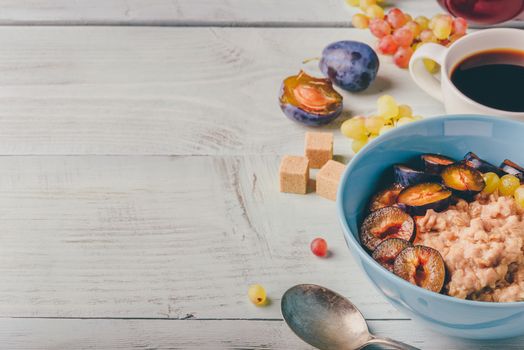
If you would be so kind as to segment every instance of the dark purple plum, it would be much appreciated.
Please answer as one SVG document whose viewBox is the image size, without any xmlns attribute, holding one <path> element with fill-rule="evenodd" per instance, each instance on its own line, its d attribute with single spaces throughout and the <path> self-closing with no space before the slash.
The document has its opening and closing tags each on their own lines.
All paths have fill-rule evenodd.
<svg viewBox="0 0 524 350">
<path fill-rule="evenodd" d="M 280 93 L 279 100 L 280 106 L 285 115 L 292 120 L 296 121 L 309 126 L 319 126 L 327 124 L 335 119 L 341 114 L 343 106 L 342 101 L 342 96 L 334 90 L 332 83 L 329 79 L 311 77 L 301 70 L 298 75 L 288 77 L 283 81 Z"/>
<path fill-rule="evenodd" d="M 443 288 L 446 275 L 445 263 L 440 253 L 436 250 L 427 246 L 417 245 L 412 247 L 408 247 L 404 249 L 399 253 L 394 262 L 394 273 L 398 276 L 413 284 L 431 291 L 440 292 Z"/>
<path fill-rule="evenodd" d="M 524 181 L 524 168 L 513 162 L 507 159 L 506 158 L 500 166 L 501 169 L 507 173 L 516 176 L 521 182 Z"/>
<path fill-rule="evenodd" d="M 360 231 L 360 238 L 361 244 L 367 248 L 371 252 L 375 250 L 380 243 L 389 238 L 400 238 L 409 241 L 413 241 L 416 234 L 416 229 L 414 219 L 401 209 L 397 207 L 386 207 L 373 212 L 365 218 Z"/>
<path fill-rule="evenodd" d="M 502 176 L 506 174 L 505 171 L 486 161 L 482 159 L 472 152 L 468 152 L 464 157 L 462 162 L 468 166 L 476 169 L 482 173 L 492 172 L 497 174 L 498 176 Z"/>
<path fill-rule="evenodd" d="M 423 164 L 424 172 L 432 174 L 440 174 L 444 167 L 451 164 L 456 163 L 453 159 L 442 155 L 436 154 L 421 154 L 421 160 Z"/>
<path fill-rule="evenodd" d="M 397 238 L 391 238 L 385 240 L 379 244 L 372 254 L 373 259 L 377 261 L 380 265 L 392 272 L 393 272 L 394 268 L 394 262 L 399 253 L 406 248 L 412 246 L 412 243 L 403 239 Z"/>
<path fill-rule="evenodd" d="M 436 211 L 442 211 L 448 208 L 452 196 L 452 192 L 448 190 L 438 183 L 422 183 L 407 187 L 401 191 L 398 197 L 397 202 L 400 207 L 404 209 L 412 215 L 424 215 L 428 209 L 432 209 Z"/>
<path fill-rule="evenodd" d="M 426 182 L 436 182 L 440 181 L 440 177 L 438 175 L 426 173 L 416 170 L 404 165 L 400 164 L 393 165 L 394 177 L 395 181 L 404 187 L 410 186 L 416 184 Z"/>
<path fill-rule="evenodd" d="M 379 67 L 379 60 L 377 55 L 373 49 L 368 45 L 364 43 L 355 41 L 340 41 L 328 45 L 323 51 L 319 66 L 324 75 L 333 81 L 334 84 L 346 90 L 353 92 L 358 92 L 367 89 L 371 83 L 375 80 Z"/>
<path fill-rule="evenodd" d="M 369 207 L 369 211 L 376 211 L 376 210 L 391 206 L 396 205 L 397 201 L 397 198 L 403 187 L 399 184 L 396 183 L 385 189 L 379 192 L 373 196 L 370 202 Z"/>
<path fill-rule="evenodd" d="M 452 189 L 455 194 L 468 200 L 473 198 L 473 196 L 481 192 L 486 185 L 483 177 L 480 171 L 463 163 L 448 165 L 441 173 L 441 176 L 444 184 L 447 188 Z"/>
</svg>

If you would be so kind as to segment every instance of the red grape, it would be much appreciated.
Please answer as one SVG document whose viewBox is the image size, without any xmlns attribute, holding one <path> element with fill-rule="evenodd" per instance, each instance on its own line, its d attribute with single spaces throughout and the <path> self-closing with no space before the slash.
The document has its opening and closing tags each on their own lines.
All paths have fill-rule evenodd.
<svg viewBox="0 0 524 350">
<path fill-rule="evenodd" d="M 371 32 L 375 37 L 380 38 L 390 34 L 391 32 L 391 28 L 389 24 L 385 20 L 379 19 L 372 19 L 369 24 L 369 28 Z"/>
<path fill-rule="evenodd" d="M 394 63 L 400 68 L 408 68 L 410 59 L 413 54 L 413 50 L 412 48 L 408 46 L 409 47 L 402 47 L 398 48 L 398 49 L 394 55 L 393 58 Z"/>
<path fill-rule="evenodd" d="M 401 28 L 396 30 L 393 34 L 395 41 L 399 46 L 404 47 L 409 46 L 413 43 L 414 36 L 413 32 L 408 28 L 404 27 Z"/>
<path fill-rule="evenodd" d="M 397 50 L 398 49 L 398 45 L 395 41 L 392 35 L 387 35 L 379 40 L 378 49 L 379 52 L 386 55 L 390 55 L 394 54 Z"/>
<path fill-rule="evenodd" d="M 462 35 L 466 34 L 467 28 L 468 28 L 468 24 L 466 20 L 464 18 L 458 17 L 459 18 L 455 18 L 452 23 L 452 32 L 456 34 L 462 34 Z"/>
<path fill-rule="evenodd" d="M 388 12 L 387 16 L 387 20 L 392 27 L 395 28 L 399 28 L 406 24 L 407 23 L 409 19 L 401 10 L 397 8 L 393 8 Z"/>
<path fill-rule="evenodd" d="M 310 247 L 313 254 L 320 257 L 324 257 L 327 255 L 328 249 L 327 242 L 322 238 L 315 238 L 311 243 Z"/>
</svg>

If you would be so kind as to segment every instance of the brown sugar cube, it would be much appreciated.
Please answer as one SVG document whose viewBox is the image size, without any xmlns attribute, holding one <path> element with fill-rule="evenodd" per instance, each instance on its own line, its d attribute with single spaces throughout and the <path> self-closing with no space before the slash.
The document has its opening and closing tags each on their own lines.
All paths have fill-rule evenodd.
<svg viewBox="0 0 524 350">
<path fill-rule="evenodd" d="M 331 160 L 330 160 L 318 171 L 316 178 L 316 192 L 321 196 L 328 199 L 332 200 L 336 200 L 338 185 L 343 172 L 345 168 L 345 164 Z"/>
<path fill-rule="evenodd" d="M 318 169 L 322 167 L 327 161 L 333 159 L 333 134 L 329 132 L 306 132 L 305 141 L 305 156 L 309 159 L 310 163 L 310 167 L 314 169 Z"/>
<path fill-rule="evenodd" d="M 280 191 L 283 192 L 301 194 L 306 194 L 309 177 L 309 161 L 306 157 L 294 156 L 284 156 L 281 162 L 279 171 L 280 175 Z"/>
</svg>

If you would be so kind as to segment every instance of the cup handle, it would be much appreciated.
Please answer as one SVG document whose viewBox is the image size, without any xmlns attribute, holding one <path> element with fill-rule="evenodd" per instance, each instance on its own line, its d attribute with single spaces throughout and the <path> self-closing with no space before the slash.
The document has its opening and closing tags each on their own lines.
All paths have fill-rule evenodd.
<svg viewBox="0 0 524 350">
<path fill-rule="evenodd" d="M 426 43 L 418 48 L 413 55 L 409 64 L 409 69 L 411 76 L 415 83 L 427 93 L 439 101 L 443 102 L 443 98 L 440 81 L 434 77 L 431 73 L 427 71 L 422 61 L 425 57 L 434 61 L 443 66 L 444 58 L 447 52 L 447 48 L 441 45 L 430 43 Z"/>
</svg>

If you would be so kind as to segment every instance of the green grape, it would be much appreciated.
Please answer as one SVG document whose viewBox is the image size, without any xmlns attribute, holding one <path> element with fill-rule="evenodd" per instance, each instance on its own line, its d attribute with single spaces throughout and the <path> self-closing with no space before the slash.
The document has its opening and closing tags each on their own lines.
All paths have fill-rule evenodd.
<svg viewBox="0 0 524 350">
<path fill-rule="evenodd" d="M 353 140 L 352 145 L 352 149 L 354 153 L 356 153 L 366 145 L 368 141 L 367 137 L 366 139 L 362 140 Z"/>
<path fill-rule="evenodd" d="M 435 20 L 435 23 L 433 28 L 433 32 L 437 38 L 438 39 L 442 40 L 446 39 L 451 35 L 452 27 L 452 22 L 451 17 L 443 16 Z"/>
<path fill-rule="evenodd" d="M 387 120 L 392 119 L 397 117 L 399 113 L 399 108 L 395 100 L 392 96 L 388 95 L 384 95 L 379 98 L 377 102 L 378 110 L 378 114 L 383 117 Z"/>
<path fill-rule="evenodd" d="M 359 1 L 360 7 L 360 9 L 364 11 L 369 7 L 376 4 L 376 0 L 361 0 Z"/>
<path fill-rule="evenodd" d="M 267 299 L 265 290 L 261 285 L 257 284 L 253 285 L 251 285 L 248 290 L 248 296 L 252 303 L 256 305 L 257 306 L 261 306 L 265 305 Z"/>
<path fill-rule="evenodd" d="M 382 127 L 379 132 L 379 135 L 382 135 L 387 132 L 394 128 L 394 126 L 392 125 L 386 125 Z"/>
<path fill-rule="evenodd" d="M 384 118 L 379 116 L 370 116 L 365 119 L 365 126 L 368 132 L 372 134 L 378 134 L 380 130 L 385 124 L 386 122 Z"/>
<path fill-rule="evenodd" d="M 518 178 L 516 176 L 509 174 L 502 176 L 498 189 L 500 194 L 504 196 L 512 196 L 517 188 L 520 186 L 520 182 Z"/>
<path fill-rule="evenodd" d="M 412 110 L 410 106 L 403 104 L 398 106 L 399 110 L 398 117 L 400 118 L 409 117 L 407 118 L 412 117 Z"/>
<path fill-rule="evenodd" d="M 524 185 L 521 185 L 515 190 L 514 195 L 515 200 L 518 206 L 522 209 L 524 209 Z"/>
<path fill-rule="evenodd" d="M 384 10 L 380 6 L 375 4 L 370 6 L 366 9 L 366 14 L 369 18 L 376 19 L 383 19 L 385 15 L 384 12 Z"/>
<path fill-rule="evenodd" d="M 482 192 L 482 193 L 486 194 L 490 194 L 494 192 L 498 189 L 500 183 L 500 179 L 498 175 L 492 172 L 488 172 L 483 174 L 483 177 L 486 185 Z"/>
<path fill-rule="evenodd" d="M 423 16 L 417 16 L 414 21 L 419 25 L 421 30 L 423 30 L 427 29 L 429 24 L 429 20 L 427 17 Z"/>
<path fill-rule="evenodd" d="M 356 13 L 358 14 L 353 15 L 352 20 L 352 25 L 356 28 L 363 29 L 368 28 L 369 24 L 369 18 L 365 15 L 360 13 Z"/>
<path fill-rule="evenodd" d="M 352 118 L 345 121 L 341 126 L 341 131 L 343 135 L 347 137 L 352 139 L 357 140 L 367 139 L 367 133 L 365 125 L 365 118 L 356 116 Z"/>
</svg>

